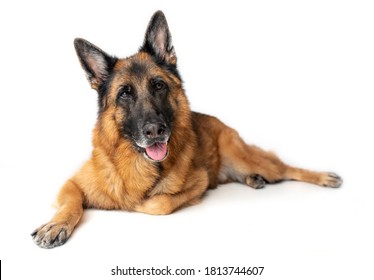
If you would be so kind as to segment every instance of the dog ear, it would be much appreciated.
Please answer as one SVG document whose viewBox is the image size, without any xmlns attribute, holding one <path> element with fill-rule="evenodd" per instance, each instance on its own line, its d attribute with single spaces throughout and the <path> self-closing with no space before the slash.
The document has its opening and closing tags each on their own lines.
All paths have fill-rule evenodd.
<svg viewBox="0 0 374 280">
<path fill-rule="evenodd" d="M 172 38 L 170 33 L 165 15 L 162 11 L 157 11 L 152 17 L 149 23 L 145 36 L 144 42 L 141 50 L 146 52 L 156 57 L 158 61 L 163 62 L 170 64 L 176 65 L 177 60 L 172 42 Z"/>
<path fill-rule="evenodd" d="M 108 77 L 113 68 L 116 61 L 116 58 L 110 56 L 103 51 L 99 48 L 89 42 L 85 40 L 80 38 L 75 38 L 74 43 L 75 49 L 83 69 L 84 69 L 87 77 L 93 89 L 99 90 Z"/>
</svg>

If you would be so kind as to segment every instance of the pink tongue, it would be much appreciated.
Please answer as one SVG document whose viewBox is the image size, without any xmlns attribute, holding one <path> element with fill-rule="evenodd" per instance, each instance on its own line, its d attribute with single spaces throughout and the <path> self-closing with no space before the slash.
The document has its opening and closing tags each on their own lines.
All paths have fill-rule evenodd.
<svg viewBox="0 0 374 280">
<path fill-rule="evenodd" d="M 158 161 L 164 159 L 167 153 L 167 144 L 165 143 L 156 143 L 151 146 L 147 148 L 146 147 L 146 152 L 149 157 L 154 160 Z"/>
</svg>

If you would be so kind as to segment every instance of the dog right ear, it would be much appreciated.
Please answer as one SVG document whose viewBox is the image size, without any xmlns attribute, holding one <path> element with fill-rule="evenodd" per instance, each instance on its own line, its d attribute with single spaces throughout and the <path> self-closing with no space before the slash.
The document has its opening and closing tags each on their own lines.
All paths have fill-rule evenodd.
<svg viewBox="0 0 374 280">
<path fill-rule="evenodd" d="M 82 67 L 85 71 L 87 77 L 93 89 L 99 90 L 100 88 L 107 79 L 109 75 L 112 70 L 117 59 L 108 55 L 103 51 L 99 48 L 89 42 L 85 40 L 77 37 L 74 41 L 74 46 Z"/>
</svg>

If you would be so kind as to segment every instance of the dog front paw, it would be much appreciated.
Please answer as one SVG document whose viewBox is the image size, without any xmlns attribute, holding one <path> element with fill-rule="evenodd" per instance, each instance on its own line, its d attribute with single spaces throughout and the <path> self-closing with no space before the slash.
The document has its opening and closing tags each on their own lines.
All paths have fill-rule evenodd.
<svg viewBox="0 0 374 280">
<path fill-rule="evenodd" d="M 172 213 L 174 209 L 173 208 L 171 204 L 171 198 L 168 196 L 164 194 L 160 195 L 157 195 L 150 198 L 146 200 L 141 204 L 135 207 L 135 211 L 152 215 L 166 215 Z"/>
<path fill-rule="evenodd" d="M 66 223 L 59 223 L 51 222 L 46 224 L 45 224 L 35 230 L 31 235 L 35 243 L 40 247 L 49 249 L 63 245 L 68 239 L 71 233 L 71 231 Z"/>
</svg>

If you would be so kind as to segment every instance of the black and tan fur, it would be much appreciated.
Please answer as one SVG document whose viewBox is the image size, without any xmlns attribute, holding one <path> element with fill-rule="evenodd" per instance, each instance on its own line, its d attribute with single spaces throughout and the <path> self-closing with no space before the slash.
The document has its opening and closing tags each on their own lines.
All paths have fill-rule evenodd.
<svg viewBox="0 0 374 280">
<path fill-rule="evenodd" d="M 239 136 L 237 132 L 214 117 L 191 112 L 176 65 L 177 61 L 167 23 L 164 14 L 159 11 L 154 14 L 149 24 L 143 45 L 138 53 L 126 59 L 119 59 L 108 55 L 97 47 L 82 39 L 76 39 L 74 43 L 81 64 L 93 89 L 99 93 L 99 113 L 93 136 L 93 149 L 92 156 L 74 176 L 65 183 L 58 196 L 59 209 L 51 220 L 34 231 L 32 236 L 36 244 L 44 248 L 52 248 L 64 244 L 70 236 L 81 217 L 84 208 L 115 209 L 141 212 L 154 215 L 170 214 L 179 208 L 198 203 L 208 188 L 215 188 L 218 184 L 230 182 L 239 182 L 255 188 L 262 188 L 265 184 L 288 180 L 297 180 L 328 187 L 339 187 L 342 181 L 336 174 L 315 172 L 292 167 L 284 163 L 274 154 L 246 144 Z"/>
</svg>

